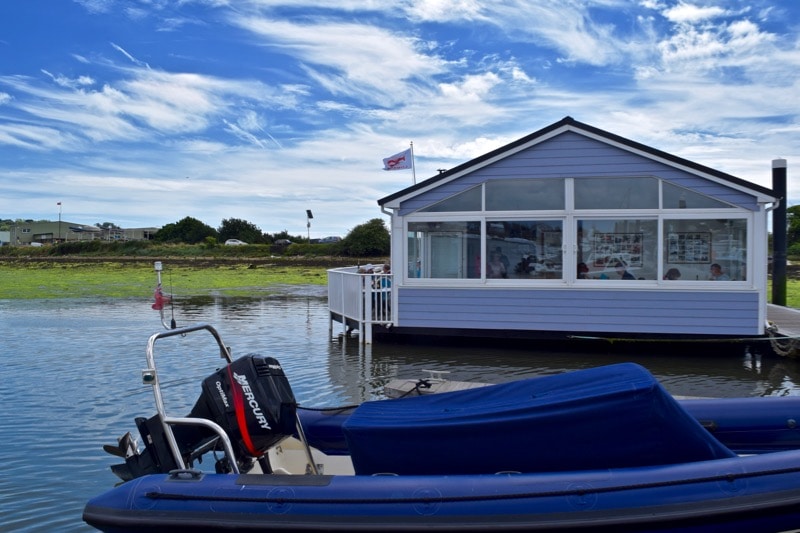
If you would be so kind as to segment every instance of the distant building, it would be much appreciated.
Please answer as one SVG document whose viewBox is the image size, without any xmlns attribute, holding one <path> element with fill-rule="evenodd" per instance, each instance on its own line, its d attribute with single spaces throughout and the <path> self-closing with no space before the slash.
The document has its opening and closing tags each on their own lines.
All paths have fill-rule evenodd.
<svg viewBox="0 0 800 533">
<path fill-rule="evenodd" d="M 62 242 L 96 240 L 114 241 L 151 240 L 159 228 L 155 227 L 122 229 L 118 228 L 106 229 L 91 225 L 81 224 L 63 220 L 61 221 L 27 221 L 11 225 L 8 240 L 12 245 L 51 244 Z M 0 241 L 4 240 L 0 235 Z"/>
</svg>

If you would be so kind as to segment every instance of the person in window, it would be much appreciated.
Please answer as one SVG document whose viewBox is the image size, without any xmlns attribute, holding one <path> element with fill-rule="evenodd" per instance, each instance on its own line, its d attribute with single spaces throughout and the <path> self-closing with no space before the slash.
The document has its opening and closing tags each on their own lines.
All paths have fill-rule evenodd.
<svg viewBox="0 0 800 533">
<path fill-rule="evenodd" d="M 524 254 L 521 259 L 519 263 L 516 264 L 514 271 L 519 274 L 530 274 L 533 269 L 533 263 L 535 262 L 535 258 L 528 254 Z M 502 261 L 502 255 L 501 257 L 501 263 Z"/>
<path fill-rule="evenodd" d="M 510 262 L 508 257 L 504 254 L 503 254 L 501 246 L 497 246 L 495 250 L 495 254 L 496 253 L 500 256 L 500 260 L 504 266 L 506 272 L 508 272 L 510 268 Z"/>
<path fill-rule="evenodd" d="M 668 269 L 663 278 L 665 280 L 679 280 L 681 276 L 679 269 L 675 268 L 672 268 Z"/>
<path fill-rule="evenodd" d="M 615 264 L 615 268 L 617 272 L 621 279 L 626 280 L 634 280 L 636 279 L 634 275 L 627 271 L 625 263 L 619 260 Z"/>
<path fill-rule="evenodd" d="M 588 266 L 583 261 L 577 265 L 577 279 L 591 279 Z"/>
<path fill-rule="evenodd" d="M 501 253 L 493 252 L 490 257 L 490 259 L 487 263 L 487 278 L 507 278 L 507 271 L 505 266 L 501 258 Z"/>
<path fill-rule="evenodd" d="M 719 281 L 729 281 L 730 277 L 722 271 L 722 267 L 719 264 L 715 263 L 710 266 L 710 280 Z"/>
</svg>

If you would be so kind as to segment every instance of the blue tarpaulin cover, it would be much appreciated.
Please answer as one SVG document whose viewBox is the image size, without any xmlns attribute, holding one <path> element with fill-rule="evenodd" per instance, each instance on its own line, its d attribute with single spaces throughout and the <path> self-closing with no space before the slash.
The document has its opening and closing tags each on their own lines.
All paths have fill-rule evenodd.
<svg viewBox="0 0 800 533">
<path fill-rule="evenodd" d="M 719 442 L 677 403 L 647 370 L 633 363 L 624 363 L 474 389 L 402 399 L 367 402 L 359 406 L 343 425 L 356 474 L 391 473 L 413 475 L 495 473 L 504 471 L 543 472 L 614 468 L 669 464 L 733 457 L 734 453 Z"/>
</svg>

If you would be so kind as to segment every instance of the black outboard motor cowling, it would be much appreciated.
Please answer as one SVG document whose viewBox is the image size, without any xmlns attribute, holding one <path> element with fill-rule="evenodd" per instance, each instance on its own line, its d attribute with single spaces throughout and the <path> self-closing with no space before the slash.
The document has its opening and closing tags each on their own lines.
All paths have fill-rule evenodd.
<svg viewBox="0 0 800 533">
<path fill-rule="evenodd" d="M 249 354 L 235 361 L 206 378 L 202 385 L 202 394 L 188 416 L 212 420 L 222 427 L 233 443 L 238 446 L 237 453 L 250 457 L 257 458 L 285 437 L 293 434 L 296 423 L 296 402 L 289 383 L 279 362 L 271 357 Z"/>
<path fill-rule="evenodd" d="M 295 432 L 297 419 L 295 398 L 281 366 L 276 359 L 255 354 L 248 354 L 218 370 L 203 381 L 201 394 L 187 417 L 211 420 L 223 429 L 233 444 L 240 468 L 265 454 L 269 448 Z M 167 473 L 177 467 L 159 416 L 155 415 L 149 419 L 137 418 L 136 423 L 145 446 L 141 453 L 136 448 L 135 443 L 129 433 L 120 438 L 117 446 L 109 445 L 103 447 L 107 452 L 125 459 L 125 464 L 111 466 L 115 474 L 125 481 L 148 474 Z M 202 455 L 209 451 L 221 449 L 215 432 L 203 426 L 175 425 L 172 430 L 184 463 L 188 466 L 196 459 L 201 462 Z M 230 471 L 227 461 L 218 461 L 217 471 Z"/>
</svg>

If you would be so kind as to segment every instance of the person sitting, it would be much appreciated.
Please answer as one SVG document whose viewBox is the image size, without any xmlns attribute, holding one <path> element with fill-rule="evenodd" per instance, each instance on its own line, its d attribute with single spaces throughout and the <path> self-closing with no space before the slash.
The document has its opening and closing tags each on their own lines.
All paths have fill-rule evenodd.
<svg viewBox="0 0 800 533">
<path fill-rule="evenodd" d="M 577 266 L 577 279 L 591 279 L 589 273 L 589 269 L 585 262 L 580 262 Z"/>
<path fill-rule="evenodd" d="M 615 268 L 617 272 L 621 279 L 626 280 L 636 280 L 635 276 L 628 272 L 625 264 L 622 260 L 617 260 L 615 264 Z"/>
<path fill-rule="evenodd" d="M 515 266 L 515 272 L 521 274 L 530 274 L 533 268 L 532 264 L 535 262 L 535 258 L 528 254 L 524 254 L 521 259 L 519 263 Z M 502 263 L 502 256 L 501 261 Z"/>
<path fill-rule="evenodd" d="M 501 246 L 497 246 L 494 253 L 498 254 L 503 265 L 505 269 L 506 273 L 510 270 L 510 261 L 507 256 L 503 253 Z"/>
<path fill-rule="evenodd" d="M 663 278 L 665 280 L 679 280 L 681 276 L 679 269 L 675 268 L 672 268 L 668 269 Z"/>
<path fill-rule="evenodd" d="M 507 278 L 507 271 L 505 266 L 501 259 L 501 254 L 494 252 L 490 255 L 490 259 L 487 263 L 487 278 Z"/>
<path fill-rule="evenodd" d="M 713 263 L 710 267 L 711 276 L 710 274 L 710 280 L 719 281 L 729 281 L 730 277 L 722 271 L 722 267 L 717 263 Z"/>
</svg>

